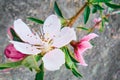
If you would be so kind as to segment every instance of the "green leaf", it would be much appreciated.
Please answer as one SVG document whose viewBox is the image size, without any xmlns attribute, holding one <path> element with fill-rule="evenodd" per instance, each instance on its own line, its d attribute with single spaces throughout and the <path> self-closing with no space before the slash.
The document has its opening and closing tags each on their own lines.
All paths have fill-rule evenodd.
<svg viewBox="0 0 120 80">
<path fill-rule="evenodd" d="M 94 6 L 97 10 L 103 10 L 105 9 L 100 6 L 101 5 L 96 4 L 92 6 Z"/>
<path fill-rule="evenodd" d="M 118 5 L 111 3 L 104 3 L 109 7 L 115 9 L 120 8 L 120 5 Z"/>
<path fill-rule="evenodd" d="M 29 56 L 25 58 L 22 62 L 22 64 L 26 67 L 35 69 L 37 72 L 40 71 L 39 67 L 36 60 L 36 56 L 37 56 L 39 55 L 32 56 L 34 55 L 30 56 Z"/>
<path fill-rule="evenodd" d="M 28 19 L 39 24 L 43 24 L 45 22 L 42 20 L 40 20 L 36 18 L 30 17 L 26 18 Z"/>
<path fill-rule="evenodd" d="M 82 75 L 77 71 L 76 68 L 72 68 L 72 72 L 76 77 L 80 77 L 81 79 Z M 81 77 L 80 76 L 81 76 Z"/>
<path fill-rule="evenodd" d="M 20 66 L 22 61 L 17 61 L 19 62 L 12 62 L 0 64 L 0 70 L 6 69 L 9 68 L 15 68 L 19 66 Z"/>
<path fill-rule="evenodd" d="M 99 10 L 104 10 L 104 8 L 103 8 L 98 4 L 94 4 L 93 6 L 92 13 L 95 13 Z"/>
<path fill-rule="evenodd" d="M 82 76 L 77 70 L 76 62 L 73 61 L 71 55 L 70 57 L 70 52 L 68 48 L 67 47 L 64 47 L 60 49 L 65 53 L 65 65 L 67 69 L 71 70 L 74 75 L 79 78 L 83 77 Z"/>
<path fill-rule="evenodd" d="M 63 49 L 61 48 L 63 51 L 68 53 L 69 54 L 65 54 L 69 56 L 74 63 L 79 63 L 73 56 L 72 54 L 67 47 L 64 47 Z M 64 49 L 64 48 L 65 48 L 66 49 Z M 67 57 L 68 56 L 66 56 L 66 57 Z"/>
<path fill-rule="evenodd" d="M 84 11 L 84 24 L 86 24 L 89 18 L 90 12 L 90 7 L 88 6 L 87 5 Z"/>
<path fill-rule="evenodd" d="M 34 56 L 36 61 L 38 62 L 42 57 L 41 55 L 36 55 Z"/>
<path fill-rule="evenodd" d="M 90 2 L 90 0 L 87 0 L 87 2 Z"/>
<path fill-rule="evenodd" d="M 18 36 L 12 27 L 11 29 L 10 27 L 10 31 L 12 35 L 14 41 L 24 42 L 18 37 Z"/>
<path fill-rule="evenodd" d="M 93 14 L 97 12 L 97 10 L 94 6 L 92 9 L 92 12 Z"/>
<path fill-rule="evenodd" d="M 28 69 L 32 72 L 34 70 L 31 68 Z"/>
<path fill-rule="evenodd" d="M 106 3 L 104 2 L 109 2 L 113 0 L 91 0 L 91 2 L 96 3 L 103 2 Z"/>
<path fill-rule="evenodd" d="M 37 73 L 35 79 L 36 80 L 44 80 L 44 66 L 43 61 L 39 67 L 40 68 L 40 72 Z"/>
<path fill-rule="evenodd" d="M 63 18 L 62 12 L 61 11 L 56 1 L 55 0 L 54 6 L 54 10 L 55 12 L 58 16 Z"/>
<path fill-rule="evenodd" d="M 105 23 L 105 21 L 106 20 L 102 19 L 100 30 L 100 32 L 103 32 Z"/>
<path fill-rule="evenodd" d="M 85 27 L 78 27 L 76 28 L 82 29 L 88 31 L 89 29 Z"/>
</svg>

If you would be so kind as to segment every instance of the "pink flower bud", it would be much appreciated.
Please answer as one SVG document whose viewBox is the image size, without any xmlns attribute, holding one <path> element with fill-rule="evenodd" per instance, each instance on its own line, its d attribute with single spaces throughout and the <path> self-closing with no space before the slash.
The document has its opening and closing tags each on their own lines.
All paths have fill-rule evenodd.
<svg viewBox="0 0 120 80">
<path fill-rule="evenodd" d="M 13 44 L 10 44 L 5 48 L 4 53 L 9 60 L 13 62 L 19 61 L 25 58 L 27 55 L 24 54 L 18 51 L 14 48 Z"/>
<path fill-rule="evenodd" d="M 101 18 L 96 18 L 92 21 L 95 23 L 94 27 L 98 29 L 100 29 L 100 26 Z"/>
</svg>

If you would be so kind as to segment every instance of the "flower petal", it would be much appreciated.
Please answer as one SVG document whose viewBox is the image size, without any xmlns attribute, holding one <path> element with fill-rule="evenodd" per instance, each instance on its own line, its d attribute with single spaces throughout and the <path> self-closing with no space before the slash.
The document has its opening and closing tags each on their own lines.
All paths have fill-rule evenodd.
<svg viewBox="0 0 120 80">
<path fill-rule="evenodd" d="M 77 48 L 78 48 L 81 54 L 83 54 L 87 49 L 91 49 L 92 48 L 92 44 L 91 46 L 90 42 L 86 41 L 81 42 L 80 44 L 78 44 Z"/>
<path fill-rule="evenodd" d="M 18 42 L 14 41 L 9 41 L 14 44 L 14 46 L 16 49 L 17 50 L 25 54 L 31 54 L 35 55 L 41 52 L 41 50 L 38 50 L 37 47 L 30 45 L 30 44 Z"/>
<path fill-rule="evenodd" d="M 76 34 L 73 28 L 66 27 L 62 28 L 62 29 L 59 35 L 54 38 L 53 46 L 59 48 L 64 46 L 68 44 L 73 40 L 76 40 Z"/>
<path fill-rule="evenodd" d="M 13 37 L 10 30 L 12 28 L 13 30 L 13 27 L 9 27 L 7 30 L 7 35 L 10 40 L 14 39 L 13 38 Z"/>
<path fill-rule="evenodd" d="M 41 42 L 40 38 L 39 37 L 39 36 L 33 34 L 27 25 L 20 19 L 19 19 L 15 21 L 14 22 L 14 29 L 15 31 L 22 40 L 31 44 L 40 44 Z"/>
<path fill-rule="evenodd" d="M 77 49 L 73 50 L 75 51 L 75 57 L 80 63 L 80 65 L 87 66 L 87 63 L 86 65 L 85 61 L 83 57 L 83 53 L 88 49 L 92 48 L 92 46 L 88 41 L 85 41 L 81 42 L 79 45 L 78 43 Z"/>
<path fill-rule="evenodd" d="M 85 41 L 89 41 L 94 38 L 97 37 L 98 37 L 98 35 L 94 33 L 92 33 L 88 34 L 88 35 L 83 37 L 80 41 L 80 42 Z"/>
<path fill-rule="evenodd" d="M 94 18 L 93 22 L 96 24 L 97 23 L 101 21 L 101 18 Z"/>
<path fill-rule="evenodd" d="M 51 71 L 58 70 L 62 65 L 63 64 L 65 63 L 65 57 L 63 52 L 59 49 L 55 49 L 51 51 L 50 51 L 44 55 L 42 59 L 44 63 L 44 66 L 46 69 Z"/>
<path fill-rule="evenodd" d="M 7 45 L 4 51 L 5 56 L 11 61 L 14 62 L 19 61 L 24 59 L 27 55 L 24 54 L 20 52 L 15 49 L 13 44 L 8 44 L 10 45 Z"/>
<path fill-rule="evenodd" d="M 43 30 L 45 34 L 46 35 L 50 37 L 50 38 L 54 36 L 55 35 L 60 32 L 61 26 L 61 24 L 59 18 L 55 15 L 50 15 L 45 21 L 43 26 Z"/>
<path fill-rule="evenodd" d="M 75 50 L 75 57 L 80 63 L 79 64 L 84 66 L 88 66 L 87 65 L 84 59 L 82 54 L 80 54 L 79 48 L 78 50 Z"/>
</svg>

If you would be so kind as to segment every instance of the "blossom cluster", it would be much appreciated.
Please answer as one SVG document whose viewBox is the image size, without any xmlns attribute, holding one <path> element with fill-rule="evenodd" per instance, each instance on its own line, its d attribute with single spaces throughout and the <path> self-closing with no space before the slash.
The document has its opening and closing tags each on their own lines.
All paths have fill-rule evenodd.
<svg viewBox="0 0 120 80">
<path fill-rule="evenodd" d="M 81 39 L 82 40 L 77 41 L 76 38 L 76 33 L 74 29 L 67 26 L 62 28 L 60 21 L 60 20 L 57 16 L 53 14 L 54 15 L 50 15 L 45 21 L 43 27 L 39 27 L 41 28 L 39 30 L 35 32 L 31 31 L 29 27 L 20 19 L 14 21 L 14 23 L 13 27 L 8 28 L 8 34 L 10 41 L 10 43 L 6 48 L 4 52 L 6 56 L 9 60 L 14 62 L 19 61 L 24 59 L 28 56 L 33 55 L 43 55 L 42 60 L 44 64 L 45 69 L 52 71 L 60 69 L 60 68 L 65 62 L 65 56 L 64 52 L 59 48 L 61 48 L 69 44 L 70 44 L 70 42 L 75 43 L 73 44 L 72 45 L 74 49 L 74 57 L 79 63 L 80 64 L 84 66 L 87 66 L 83 57 L 83 53 L 88 49 L 92 48 L 92 46 L 90 42 L 89 41 L 94 38 L 98 36 L 97 34 L 93 33 L 91 33 Z M 20 41 L 14 40 L 13 37 L 14 37 L 10 31 L 11 29 L 15 31 L 16 35 L 20 38 Z"/>
</svg>

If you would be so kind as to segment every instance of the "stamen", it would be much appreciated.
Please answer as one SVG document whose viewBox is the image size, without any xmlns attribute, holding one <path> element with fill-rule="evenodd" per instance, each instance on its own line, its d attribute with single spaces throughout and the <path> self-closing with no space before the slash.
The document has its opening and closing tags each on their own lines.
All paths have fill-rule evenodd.
<svg viewBox="0 0 120 80">
<path fill-rule="evenodd" d="M 51 44 L 53 43 L 53 39 L 51 39 L 51 41 L 50 39 L 48 43 Z"/>
<path fill-rule="evenodd" d="M 36 48 L 39 49 L 44 49 L 42 48 Z"/>
<path fill-rule="evenodd" d="M 38 44 L 34 45 L 34 46 L 39 47 L 44 45 L 36 45 Z"/>
<path fill-rule="evenodd" d="M 43 27 L 40 27 L 40 32 L 39 30 L 40 34 L 41 39 L 44 39 L 44 34 Z"/>
</svg>

